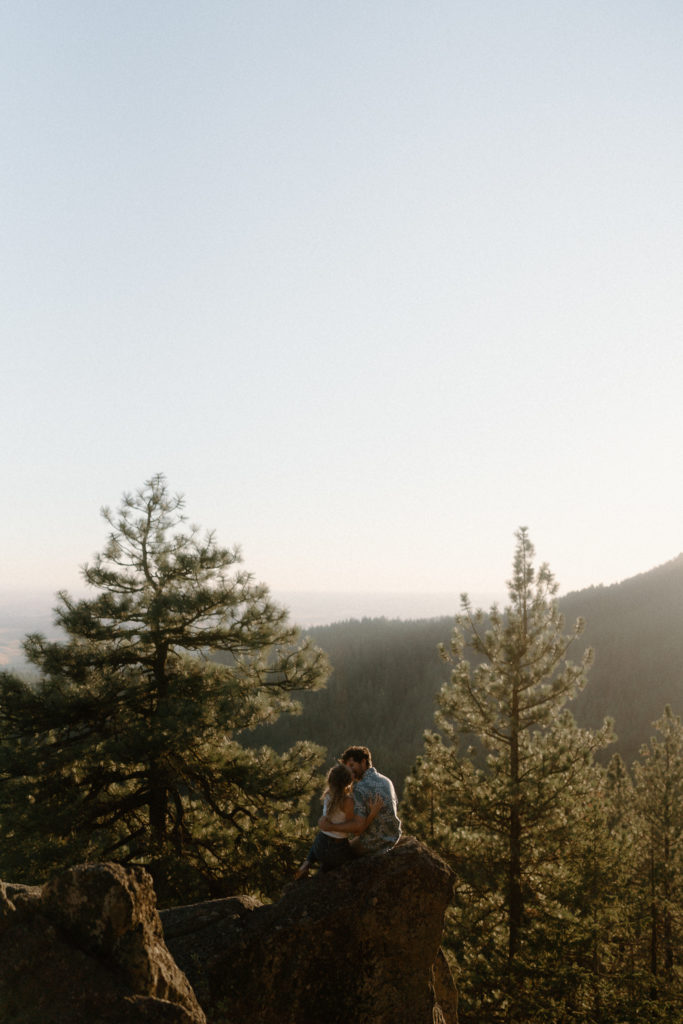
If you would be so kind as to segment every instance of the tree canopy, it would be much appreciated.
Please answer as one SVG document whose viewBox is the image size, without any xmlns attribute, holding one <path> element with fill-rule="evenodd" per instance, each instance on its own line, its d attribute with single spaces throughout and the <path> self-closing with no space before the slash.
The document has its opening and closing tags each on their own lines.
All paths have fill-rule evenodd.
<svg viewBox="0 0 683 1024">
<path fill-rule="evenodd" d="M 78 601 L 61 591 L 54 614 L 67 639 L 50 642 L 38 633 L 26 638 L 25 655 L 41 674 L 36 686 L 5 673 L 0 679 L 0 811 L 3 827 L 2 876 L 37 881 L 36 874 L 75 860 L 110 859 L 145 865 L 152 872 L 160 897 L 167 900 L 267 888 L 275 872 L 290 862 L 291 848 L 302 829 L 321 756 L 320 748 L 301 742 L 281 754 L 243 742 L 250 731 L 298 708 L 294 693 L 323 686 L 329 671 L 326 656 L 287 621 L 287 612 L 272 601 L 267 588 L 241 568 L 240 549 L 219 547 L 213 533 L 186 526 L 183 497 L 171 494 L 160 473 L 133 494 L 125 494 L 117 512 L 101 510 L 110 530 L 104 550 L 82 569 L 83 579 L 97 594 Z"/>
</svg>

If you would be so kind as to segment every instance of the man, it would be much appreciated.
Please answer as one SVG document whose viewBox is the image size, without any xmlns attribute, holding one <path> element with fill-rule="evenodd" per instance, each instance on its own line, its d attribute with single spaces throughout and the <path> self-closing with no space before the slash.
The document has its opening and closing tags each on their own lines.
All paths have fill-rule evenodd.
<svg viewBox="0 0 683 1024">
<path fill-rule="evenodd" d="M 331 829 L 357 836 L 351 842 L 353 853 L 357 856 L 390 850 L 401 836 L 401 823 L 397 814 L 397 799 L 394 787 L 390 779 L 380 774 L 372 765 L 372 755 L 366 746 L 353 746 L 346 749 L 339 760 L 351 770 L 354 777 L 354 819 L 343 823 L 331 823 L 325 816 L 319 820 L 320 829 Z M 382 797 L 382 808 L 366 830 L 366 820 L 371 810 L 371 802 L 378 796 Z"/>
</svg>

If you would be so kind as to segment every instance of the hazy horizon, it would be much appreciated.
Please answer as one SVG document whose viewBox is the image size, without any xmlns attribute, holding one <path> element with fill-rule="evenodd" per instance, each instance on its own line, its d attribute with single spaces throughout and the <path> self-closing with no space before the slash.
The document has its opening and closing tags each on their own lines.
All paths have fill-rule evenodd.
<svg viewBox="0 0 683 1024">
<path fill-rule="evenodd" d="M 282 591 L 270 587 L 272 599 L 289 610 L 290 620 L 303 630 L 354 619 L 375 618 L 401 619 L 406 620 L 453 617 L 459 612 L 462 593 L 467 593 L 474 607 L 489 609 L 494 602 L 504 607 L 508 599 L 507 590 L 502 587 L 496 591 L 451 591 L 429 592 L 389 591 L 326 591 L 302 590 Z M 0 666 L 21 668 L 24 664 L 21 652 L 21 641 L 28 632 L 42 632 L 49 636 L 56 636 L 52 612 L 57 600 L 57 592 L 45 589 L 15 588 L 0 585 Z M 96 592 L 82 585 L 75 588 L 64 588 L 75 598 L 92 596 Z M 587 584 L 586 589 L 592 586 L 610 586 L 624 581 L 620 580 L 605 584 L 597 581 Z M 561 588 L 559 597 L 571 591 L 566 588 Z M 660 566 L 651 566 L 641 571 L 647 572 Z"/>
<path fill-rule="evenodd" d="M 325 592 L 305 591 L 283 592 L 272 591 L 272 598 L 289 609 L 291 621 L 303 629 L 352 619 L 375 618 L 419 619 L 455 615 L 459 609 L 460 593 L 423 594 L 368 592 Z M 52 622 L 52 609 L 56 602 L 56 594 L 45 591 L 12 591 L 0 587 L 0 665 L 20 667 L 23 663 L 21 652 L 21 641 L 28 631 L 44 632 L 48 636 L 57 634 Z M 474 602 L 488 607 L 494 600 L 502 600 L 502 595 L 491 594 L 471 595 Z M 74 590 L 71 596 L 86 596 L 87 592 Z"/>
</svg>

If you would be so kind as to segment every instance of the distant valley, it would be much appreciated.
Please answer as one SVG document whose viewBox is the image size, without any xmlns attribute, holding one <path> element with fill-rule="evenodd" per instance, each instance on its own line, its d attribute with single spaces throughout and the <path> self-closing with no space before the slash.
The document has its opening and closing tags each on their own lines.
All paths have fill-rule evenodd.
<svg viewBox="0 0 683 1024">
<path fill-rule="evenodd" d="M 383 617 L 408 620 L 454 615 L 459 608 L 460 592 L 442 593 L 354 592 L 276 591 L 272 594 L 277 602 L 288 608 L 292 620 L 305 629 L 312 627 L 355 619 Z M 59 633 L 53 623 L 52 609 L 57 602 L 56 593 L 45 591 L 0 591 L 0 666 L 23 666 L 22 641 L 29 632 L 40 632 L 55 638 Z M 477 602 L 487 607 L 496 599 L 501 600 L 499 595 L 482 593 L 474 596 Z"/>
<path fill-rule="evenodd" d="M 25 635 L 31 632 L 41 632 L 50 636 L 56 636 L 57 631 L 53 624 L 52 608 L 55 603 L 55 595 L 45 592 L 18 592 L 0 591 L 0 667 L 19 666 L 23 663 L 21 644 Z"/>
</svg>

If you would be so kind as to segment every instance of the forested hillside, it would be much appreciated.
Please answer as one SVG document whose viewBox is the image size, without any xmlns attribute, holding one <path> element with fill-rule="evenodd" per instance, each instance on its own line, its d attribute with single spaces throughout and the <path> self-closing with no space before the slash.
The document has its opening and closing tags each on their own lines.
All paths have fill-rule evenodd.
<svg viewBox="0 0 683 1024">
<path fill-rule="evenodd" d="M 547 564 L 534 568 L 534 548 L 524 527 L 519 529 L 505 614 L 492 608 L 488 621 L 465 600 L 447 653 L 452 666 L 451 678 L 438 694 L 437 730 L 426 733 L 424 751 L 405 783 L 402 815 L 406 831 L 426 840 L 454 869 L 457 884 L 446 921 L 445 942 L 459 978 L 459 1019 L 464 1024 L 659 1024 L 683 1020 L 683 976 L 679 957 L 683 935 L 683 725 L 667 706 L 649 730 L 659 734 L 641 749 L 629 772 L 618 754 L 601 763 L 614 740 L 609 722 L 594 730 L 577 725 L 568 707 L 584 688 L 592 654 L 577 657 L 572 641 L 583 641 L 584 619 L 567 625 L 557 603 L 558 586 Z"/>
<path fill-rule="evenodd" d="M 310 842 L 322 771 L 350 744 L 369 745 L 377 767 L 397 783 L 405 831 L 427 842 L 455 871 L 456 885 L 445 923 L 444 946 L 458 974 L 461 1024 L 663 1024 L 683 1020 L 683 904 L 683 632 L 683 557 L 617 586 L 595 587 L 557 601 L 558 585 L 548 565 L 534 566 L 535 551 L 525 528 L 518 530 L 506 608 L 477 611 L 465 598 L 452 617 L 410 621 L 365 618 L 311 629 L 304 640 L 286 614 L 239 564 L 239 551 L 218 547 L 211 533 L 185 532 L 182 496 L 171 496 L 160 474 L 103 515 L 110 529 L 107 545 L 82 572 L 97 595 L 78 601 L 62 591 L 56 613 L 64 639 L 28 635 L 24 649 L 37 679 L 0 671 L 0 876 L 35 883 L 60 866 L 100 859 L 142 865 L 151 873 L 159 899 L 169 904 L 248 891 L 265 895 L 279 891 Z M 304 714 L 289 715 L 300 698 Z"/>
<path fill-rule="evenodd" d="M 378 769 L 393 779 L 400 794 L 404 778 L 422 747 L 422 732 L 432 724 L 435 706 L 434 699 L 448 672 L 437 652 L 438 642 L 448 639 L 453 623 L 450 618 L 407 621 L 379 618 L 347 621 L 309 630 L 314 642 L 328 654 L 333 670 L 326 689 L 301 695 L 302 716 L 283 716 L 273 725 L 256 731 L 253 741 L 285 750 L 302 737 L 316 737 L 315 742 L 327 748 L 330 762 L 349 745 L 355 743 L 369 746 Z"/>
<path fill-rule="evenodd" d="M 652 734 L 652 722 L 660 716 L 665 705 L 669 704 L 675 714 L 683 713 L 683 553 L 661 566 L 615 585 L 594 587 L 567 595 L 558 602 L 569 625 L 580 615 L 586 619 L 586 627 L 582 640 L 594 649 L 595 658 L 586 689 L 573 704 L 573 712 L 581 724 L 597 727 L 606 715 L 613 717 L 618 738 L 616 748 L 629 764 Z"/>
<path fill-rule="evenodd" d="M 308 630 L 313 638 L 327 653 L 334 670 L 325 690 L 303 694 L 303 714 L 299 717 L 286 716 L 257 735 L 258 740 L 283 750 L 299 739 L 310 739 L 327 747 L 330 761 L 350 743 L 368 744 L 378 767 L 393 778 L 399 791 L 421 748 L 423 730 L 433 726 L 436 694 L 450 673 L 437 652 L 439 642 L 449 643 L 456 610 L 453 617 L 412 621 L 377 619 L 351 620 Z M 579 661 L 585 647 L 592 646 L 595 656 L 585 691 L 569 706 L 580 724 L 597 728 L 607 714 L 614 719 L 617 742 L 607 753 L 620 752 L 628 764 L 653 733 L 652 724 L 668 703 L 675 714 L 683 714 L 683 554 L 665 565 L 615 585 L 593 587 L 566 595 L 557 602 L 570 628 L 579 615 L 586 619 L 586 630 L 568 656 Z"/>
</svg>

